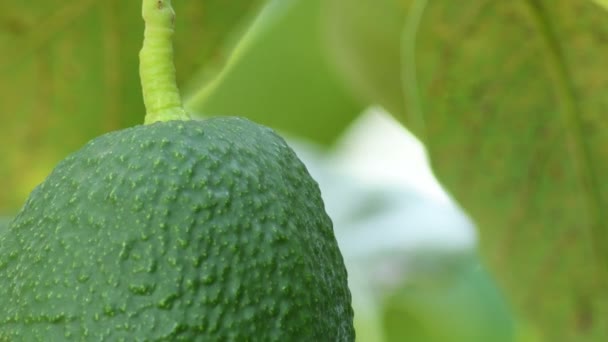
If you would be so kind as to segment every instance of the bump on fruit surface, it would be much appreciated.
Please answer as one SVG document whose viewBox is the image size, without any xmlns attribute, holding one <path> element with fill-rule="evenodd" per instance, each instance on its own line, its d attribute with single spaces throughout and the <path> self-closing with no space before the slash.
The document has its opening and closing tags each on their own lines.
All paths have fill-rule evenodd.
<svg viewBox="0 0 608 342">
<path fill-rule="evenodd" d="M 0 340 L 187 340 L 226 341 L 354 341 L 353 315 L 345 268 L 317 185 L 294 153 L 281 138 L 269 129 L 241 118 L 215 118 L 203 121 L 171 121 L 135 127 L 107 134 L 95 139 L 60 163 L 46 180 L 33 191 L 25 205 L 0 240 Z"/>
</svg>

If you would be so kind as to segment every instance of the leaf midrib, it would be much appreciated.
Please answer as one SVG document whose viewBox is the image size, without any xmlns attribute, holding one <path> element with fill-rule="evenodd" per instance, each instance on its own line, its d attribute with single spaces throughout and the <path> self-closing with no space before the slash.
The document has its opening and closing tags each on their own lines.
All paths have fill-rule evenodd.
<svg viewBox="0 0 608 342">
<path fill-rule="evenodd" d="M 549 68 L 555 82 L 554 87 L 560 107 L 560 117 L 567 136 L 567 144 L 571 156 L 574 162 L 574 170 L 582 188 L 583 198 L 589 219 L 590 237 L 593 241 L 593 247 L 596 259 L 598 279 L 602 285 L 608 284 L 608 274 L 606 264 L 603 260 L 608 260 L 608 236 L 603 228 L 607 220 L 602 210 L 604 205 L 600 189 L 599 178 L 596 171 L 593 167 L 593 160 L 591 152 L 591 147 L 588 140 L 584 138 L 584 127 L 582 113 L 578 100 L 573 77 L 563 52 L 563 48 L 557 35 L 554 25 L 540 0 L 525 0 L 530 12 L 548 52 L 546 55 Z"/>
</svg>

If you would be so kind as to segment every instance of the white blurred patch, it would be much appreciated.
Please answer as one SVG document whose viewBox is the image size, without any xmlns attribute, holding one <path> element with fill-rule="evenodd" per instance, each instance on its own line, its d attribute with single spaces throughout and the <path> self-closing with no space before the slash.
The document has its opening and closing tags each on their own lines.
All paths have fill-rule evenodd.
<svg viewBox="0 0 608 342">
<path fill-rule="evenodd" d="M 438 201 L 450 202 L 449 197 L 432 174 L 425 149 L 418 139 L 397 122 L 391 115 L 378 108 L 374 107 L 362 114 L 351 126 L 338 143 L 330 158 L 332 167 L 345 173 L 362 182 L 371 186 L 399 186 L 411 188 L 419 193 L 430 197 Z"/>
<path fill-rule="evenodd" d="M 373 109 L 366 112 L 351 126 L 332 151 L 325 153 L 307 143 L 291 139 L 290 144 L 305 163 L 313 177 L 319 182 L 327 210 L 333 221 L 337 238 L 349 271 L 349 278 L 354 281 L 367 283 L 372 289 L 384 292 L 420 277 L 425 278 L 444 275 L 469 260 L 475 252 L 476 236 L 474 227 L 470 220 L 450 198 L 435 179 L 431 171 L 424 148 L 418 140 L 387 114 L 378 109 Z"/>
</svg>

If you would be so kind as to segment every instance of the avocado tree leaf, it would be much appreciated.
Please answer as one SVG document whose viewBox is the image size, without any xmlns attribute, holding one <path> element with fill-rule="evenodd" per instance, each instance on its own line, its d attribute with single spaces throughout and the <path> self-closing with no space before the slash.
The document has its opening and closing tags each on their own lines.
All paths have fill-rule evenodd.
<svg viewBox="0 0 608 342">
<path fill-rule="evenodd" d="M 138 54 L 143 38 L 143 24 L 140 1 L 105 1 L 85 0 L 77 1 L 34 0 L 3 2 L 0 16 L 0 100 L 2 124 L 0 128 L 0 198 L 0 213 L 11 212 L 21 204 L 34 185 L 40 183 L 53 166 L 68 153 L 77 149 L 86 141 L 103 133 L 143 122 L 144 111 L 138 75 Z M 174 6 L 177 14 L 175 44 L 178 78 L 181 83 L 204 65 L 220 63 L 228 53 L 227 41 L 262 0 L 246 0 L 232 1 L 210 0 L 204 2 L 176 1 Z"/>
<path fill-rule="evenodd" d="M 363 106 L 352 97 L 339 80 L 324 53 L 320 21 L 322 0 L 275 0 L 269 2 L 239 42 L 227 64 L 218 77 L 203 88 L 198 82 L 188 88 L 196 90 L 185 94 L 185 105 L 189 110 L 200 115 L 237 115 L 246 117 L 279 130 L 326 144 L 332 142 L 353 118 L 361 112 Z"/>
<path fill-rule="evenodd" d="M 510 297 L 520 317 L 536 329 L 544 341 L 608 341 L 608 295 L 607 289 L 608 245 L 608 157 L 606 146 L 608 142 L 608 71 L 608 14 L 591 1 L 501 1 L 477 0 L 468 2 L 429 1 L 418 29 L 414 59 L 408 41 L 404 40 L 404 71 L 416 70 L 416 77 L 406 77 L 405 89 L 417 88 L 418 98 L 407 97 L 407 101 L 419 101 L 426 145 L 437 177 L 473 217 L 480 229 L 481 249 L 493 272 Z M 405 30 L 404 37 L 412 38 L 412 32 Z"/>
<path fill-rule="evenodd" d="M 322 27 L 324 34 L 324 46 L 327 50 L 329 59 L 340 77 L 354 94 L 371 103 L 379 104 L 403 123 L 407 123 L 409 119 L 406 114 L 406 110 L 402 87 L 400 70 L 401 60 L 400 42 L 410 0 L 325 0 L 322 6 Z"/>
<path fill-rule="evenodd" d="M 484 342 L 488 341 L 511 342 L 515 340 L 513 325 L 503 298 L 497 290 L 494 282 L 488 272 L 479 262 L 475 256 L 448 275 L 444 273 L 441 278 L 414 281 L 394 292 L 384 300 L 384 326 L 388 341 L 402 341 L 406 340 L 432 342 L 452 341 L 457 342 Z"/>
</svg>

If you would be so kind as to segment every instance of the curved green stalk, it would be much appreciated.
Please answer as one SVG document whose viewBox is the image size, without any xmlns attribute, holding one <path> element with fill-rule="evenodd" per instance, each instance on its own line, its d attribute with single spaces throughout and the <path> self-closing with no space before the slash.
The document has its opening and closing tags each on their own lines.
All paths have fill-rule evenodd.
<svg viewBox="0 0 608 342">
<path fill-rule="evenodd" d="M 170 0 L 143 0 L 142 13 L 145 23 L 144 39 L 143 46 L 140 52 L 140 75 L 143 94 L 146 110 L 145 125 L 159 121 L 186 120 L 190 118 L 183 108 L 181 99 L 176 82 L 173 58 L 172 36 L 174 31 L 174 22 L 175 14 Z"/>
</svg>

